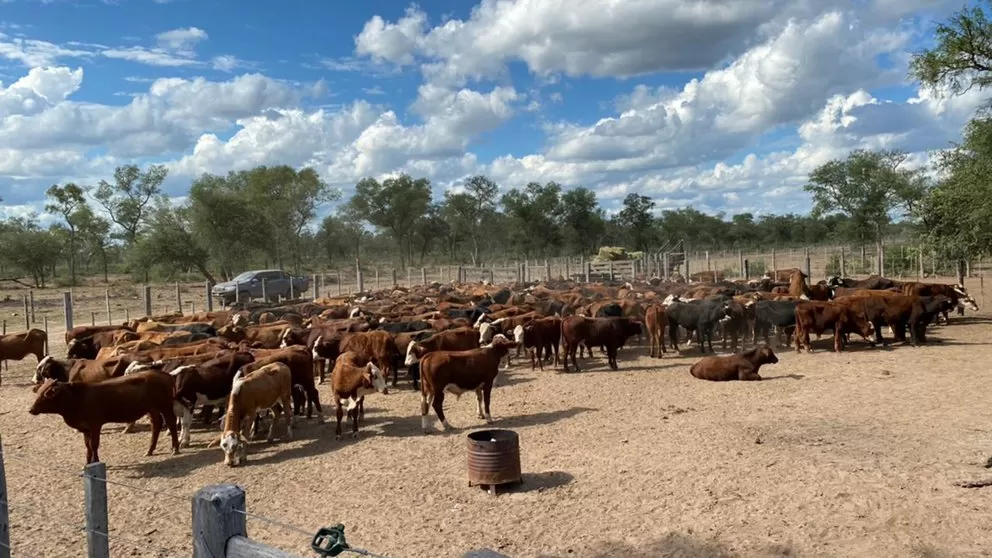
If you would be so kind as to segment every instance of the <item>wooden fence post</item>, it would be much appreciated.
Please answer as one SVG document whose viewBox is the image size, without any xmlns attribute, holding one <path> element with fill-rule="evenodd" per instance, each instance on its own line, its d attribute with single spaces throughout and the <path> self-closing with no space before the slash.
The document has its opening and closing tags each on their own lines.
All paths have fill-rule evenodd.
<svg viewBox="0 0 992 558">
<path fill-rule="evenodd" d="M 743 258 L 742 263 L 743 272 L 743 276 L 745 281 L 749 281 L 750 277 L 749 262 L 749 258 Z"/>
<path fill-rule="evenodd" d="M 91 312 L 91 326 L 95 326 L 95 312 Z"/>
<path fill-rule="evenodd" d="M 812 283 L 811 264 L 810 252 L 808 246 L 805 249 L 804 261 L 805 265 L 805 272 L 809 283 Z"/>
<path fill-rule="evenodd" d="M 426 286 L 428 284 L 427 277 L 427 271 L 425 267 L 421 267 L 421 284 Z"/>
<path fill-rule="evenodd" d="M 668 282 L 670 278 L 669 257 L 669 254 L 667 251 L 662 254 L 662 261 L 663 269 L 662 271 L 663 281 Z"/>
<path fill-rule="evenodd" d="M 549 261 L 546 257 L 545 262 L 545 279 L 548 281 L 552 280 L 551 279 L 551 266 Z"/>
<path fill-rule="evenodd" d="M 24 315 L 25 331 L 31 330 L 30 310 L 28 297 L 25 293 L 23 296 L 23 309 Z"/>
<path fill-rule="evenodd" d="M 43 327 L 46 334 L 44 350 L 44 354 L 46 355 L 50 354 L 49 349 L 49 345 L 48 334 L 49 330 L 48 323 L 48 317 L 43 315 Z"/>
<path fill-rule="evenodd" d="M 392 286 L 394 289 L 398 286 L 397 273 L 395 268 L 394 267 L 391 271 L 391 276 Z"/>
<path fill-rule="evenodd" d="M 204 285 L 205 290 L 206 310 L 208 312 L 213 312 L 212 284 L 208 279 Z"/>
<path fill-rule="evenodd" d="M 462 265 L 459 265 L 457 269 L 457 281 L 458 285 L 463 283 L 465 279 L 465 275 L 464 270 Z"/>
<path fill-rule="evenodd" d="M 149 317 L 152 316 L 151 286 L 145 285 L 143 289 L 144 307 L 145 316 Z"/>
<path fill-rule="evenodd" d="M 776 250 L 773 248 L 771 252 L 771 267 L 772 275 L 773 279 L 777 277 L 777 267 L 776 254 Z"/>
<path fill-rule="evenodd" d="M 745 260 L 742 249 L 738 251 L 739 267 L 739 271 L 742 278 L 747 279 L 747 275 L 745 272 Z"/>
<path fill-rule="evenodd" d="M 180 285 L 177 281 L 175 285 L 176 301 L 176 305 L 177 309 L 181 312 L 183 307 L 181 294 Z"/>
<path fill-rule="evenodd" d="M 112 316 L 111 301 L 110 294 L 110 290 L 108 287 L 105 291 L 105 303 L 107 319 L 107 323 L 108 325 L 113 323 Z"/>
<path fill-rule="evenodd" d="M 35 307 L 34 291 L 33 289 L 29 291 L 30 310 L 31 318 L 31 323 L 37 323 L 37 319 Z"/>
<path fill-rule="evenodd" d="M 312 281 L 313 281 L 312 286 L 312 297 L 315 302 L 319 298 L 320 290 L 319 291 L 318 275 L 314 274 Z"/>
<path fill-rule="evenodd" d="M 343 287 L 342 282 L 342 275 L 341 271 L 337 271 L 337 295 L 340 296 L 342 295 L 342 291 Z"/>
<path fill-rule="evenodd" d="M 290 275 L 289 284 L 289 300 L 295 300 L 297 296 L 295 289 L 295 282 L 292 280 L 296 277 L 294 275 Z"/>
<path fill-rule="evenodd" d="M 268 301 L 267 284 L 266 279 L 263 278 L 261 281 L 261 296 L 263 303 Z M 249 302 L 251 299 L 251 293 L 249 289 Z"/>
<path fill-rule="evenodd" d="M 65 330 L 67 333 L 73 329 L 73 311 L 71 293 L 67 291 L 63 293 L 64 318 Z"/>
<path fill-rule="evenodd" d="M 570 257 L 566 257 L 564 263 L 564 272 L 565 280 L 567 281 L 571 281 L 570 268 Z"/>
<path fill-rule="evenodd" d="M 612 260 L 608 262 L 608 269 L 609 277 L 610 281 L 611 281 L 615 280 L 614 271 L 614 263 Z"/>
<path fill-rule="evenodd" d="M 10 558 L 11 554 L 11 549 L 10 532 L 8 497 L 3 456 L 2 436 L 0 436 L 0 558 Z"/>
<path fill-rule="evenodd" d="M 846 273 L 846 258 L 845 249 L 842 245 L 840 253 L 840 267 L 839 274 L 841 278 L 845 278 L 847 274 Z"/>
<path fill-rule="evenodd" d="M 363 293 L 365 289 L 364 288 L 364 274 L 360 268 L 355 268 L 357 269 L 356 276 L 356 288 L 358 293 Z"/>
<path fill-rule="evenodd" d="M 380 283 L 380 274 L 379 269 L 377 266 L 375 269 L 375 288 L 378 292 L 381 288 Z"/>
<path fill-rule="evenodd" d="M 706 271 L 712 271 L 710 254 L 709 250 L 705 250 Z"/>
<path fill-rule="evenodd" d="M 87 464 L 84 470 L 85 521 L 86 525 L 87 551 L 88 558 L 109 558 L 109 529 L 106 472 L 106 465 L 101 462 Z"/>
<path fill-rule="evenodd" d="M 193 558 L 221 558 L 225 556 L 228 540 L 235 536 L 247 536 L 245 509 L 246 505 L 246 496 L 244 490 L 234 485 L 213 485 L 202 488 L 193 495 L 192 504 Z"/>
<path fill-rule="evenodd" d="M 924 275 L 924 253 L 922 243 L 919 247 L 918 261 L 919 260 L 918 267 L 919 265 L 918 273 L 918 277 L 921 282 Z"/>
</svg>

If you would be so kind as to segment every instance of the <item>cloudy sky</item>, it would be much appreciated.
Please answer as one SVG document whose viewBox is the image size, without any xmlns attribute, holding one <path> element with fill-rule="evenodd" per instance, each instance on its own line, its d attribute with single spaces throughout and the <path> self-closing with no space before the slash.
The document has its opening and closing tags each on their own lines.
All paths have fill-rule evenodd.
<svg viewBox="0 0 992 558">
<path fill-rule="evenodd" d="M 96 184 L 121 163 L 164 163 L 171 169 L 167 193 L 180 198 L 196 175 L 275 164 L 310 165 L 347 195 L 359 178 L 402 172 L 432 178 L 438 196 L 467 176 L 482 172 L 506 189 L 535 181 L 593 188 L 606 208 L 615 208 L 629 191 L 650 195 L 664 209 L 691 205 L 705 211 L 806 212 L 810 203 L 801 189 L 809 170 L 856 147 L 905 149 L 921 163 L 929 150 L 947 147 L 981 101 L 978 91 L 955 99 L 926 93 L 905 78 L 909 54 L 931 44 L 934 25 L 962 6 L 962 0 L 487 0 L 331 2 L 276 2 L 261 0 L 0 0 L 0 212 L 14 214 L 43 206 L 44 189 L 54 183 Z"/>
</svg>

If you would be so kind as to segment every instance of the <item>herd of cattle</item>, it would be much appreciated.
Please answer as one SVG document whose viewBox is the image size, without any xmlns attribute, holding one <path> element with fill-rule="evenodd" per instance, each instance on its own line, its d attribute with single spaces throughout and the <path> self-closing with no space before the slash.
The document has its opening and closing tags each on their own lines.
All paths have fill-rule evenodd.
<svg viewBox="0 0 992 558">
<path fill-rule="evenodd" d="M 599 348 L 615 371 L 618 352 L 633 337 L 649 337 L 651 358 L 662 358 L 669 346 L 677 351 L 681 331 L 695 337 L 701 353 L 712 352 L 714 333 L 737 355 L 703 358 L 689 370 L 694 377 L 710 380 L 759 380 L 758 367 L 778 360 L 769 344 L 768 333 L 774 329 L 780 344 L 794 337 L 796 350 L 811 351 L 810 336 L 832 332 L 834 351 L 841 351 L 853 332 L 871 344 L 886 343 L 881 330 L 886 325 L 894 340 L 925 343 L 926 328 L 957 308 L 979 309 L 963 286 L 896 281 L 875 275 L 863 281 L 835 278 L 810 285 L 802 271 L 792 268 L 757 281 L 676 283 L 659 282 L 580 284 L 558 281 L 502 287 L 484 284 L 441 284 L 262 307 L 241 307 L 215 312 L 147 317 L 119 325 L 76 327 L 65 333 L 66 359 L 45 355 L 46 333 L 38 329 L 0 337 L 0 360 L 20 360 L 31 354 L 39 360 L 33 378 L 36 395 L 30 414 L 54 413 L 84 435 L 87 463 L 97 461 L 102 425 L 123 422 L 126 431 L 147 414 L 153 431 L 148 456 L 154 452 L 163 425 L 169 430 L 174 454 L 190 443 L 194 409 L 201 407 L 201 420 L 211 425 L 214 407 L 226 408 L 221 434 L 208 445 L 220 444 L 226 464 L 233 466 L 246 462 L 248 442 L 256 434 L 260 418 L 273 411 L 268 440 L 281 413 L 291 439 L 295 414 L 323 420 L 317 384 L 329 379 L 337 420 L 336 436 L 340 437 L 342 417 L 347 413 L 355 436 L 364 411 L 364 396 L 397 386 L 400 368 L 420 391 L 423 431 L 429 432 L 431 407 L 446 431 L 449 427 L 443 408 L 445 394 L 476 393 L 479 418 L 489 422 L 492 386 L 499 381 L 500 364 L 528 350 L 532 370 L 549 362 L 579 371 L 577 357 Z M 737 354 L 749 342 L 754 348 Z"/>
</svg>

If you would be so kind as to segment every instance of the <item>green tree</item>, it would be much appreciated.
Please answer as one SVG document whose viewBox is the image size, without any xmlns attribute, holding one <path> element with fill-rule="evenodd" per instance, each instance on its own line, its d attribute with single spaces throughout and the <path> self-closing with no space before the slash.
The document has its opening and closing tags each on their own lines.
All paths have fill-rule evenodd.
<svg viewBox="0 0 992 558">
<path fill-rule="evenodd" d="M 407 257 L 411 244 L 411 233 L 418 220 L 427 213 L 431 198 L 431 183 L 426 178 L 414 179 L 406 174 L 380 182 L 373 178 L 363 178 L 356 186 L 356 190 L 349 203 L 351 211 L 373 226 L 389 233 L 399 248 L 401 268 L 406 269 Z"/>
<path fill-rule="evenodd" d="M 472 264 L 477 266 L 479 258 L 481 237 L 485 234 L 484 223 L 496 209 L 499 190 L 498 185 L 487 177 L 480 175 L 469 178 L 464 185 L 465 192 L 453 194 L 447 191 L 445 195 L 445 202 L 441 212 L 447 219 L 452 233 L 469 239 L 472 244 Z"/>
<path fill-rule="evenodd" d="M 82 249 L 86 254 L 86 266 L 95 255 L 99 257 L 105 283 L 109 280 L 108 257 L 110 226 L 109 221 L 95 214 L 89 204 L 85 204 L 76 211 L 75 218 L 78 228 L 78 235 L 82 244 Z"/>
<path fill-rule="evenodd" d="M 45 192 L 49 201 L 44 208 L 46 212 L 61 216 L 68 232 L 68 250 L 66 256 L 70 274 L 70 284 L 76 285 L 76 265 L 78 253 L 77 246 L 77 234 L 81 224 L 80 213 L 81 208 L 86 207 L 85 193 L 86 189 L 73 183 L 69 183 L 63 186 L 53 185 Z"/>
<path fill-rule="evenodd" d="M 505 210 L 510 231 L 509 240 L 514 249 L 525 256 L 550 255 L 561 246 L 561 232 L 557 225 L 560 218 L 561 206 L 561 186 L 553 181 L 543 185 L 532 181 L 522 190 L 512 189 L 502 197 L 501 202 Z"/>
<path fill-rule="evenodd" d="M 655 203 L 650 197 L 634 193 L 630 193 L 625 197 L 622 208 L 615 217 L 618 227 L 624 234 L 635 250 L 646 251 L 657 239 L 655 227 L 655 222 L 652 212 L 655 207 Z"/>
<path fill-rule="evenodd" d="M 989 254 L 992 246 L 992 183 L 988 179 L 992 174 L 992 118 L 979 118 L 971 121 L 966 127 L 962 144 L 938 156 L 937 164 L 944 177 L 937 185 L 928 192 L 916 212 L 922 223 L 925 236 L 931 245 L 940 247 L 942 252 L 956 258 Z"/>
<path fill-rule="evenodd" d="M 194 269 L 203 275 L 208 281 L 215 283 L 214 275 L 208 270 L 209 254 L 208 250 L 199 244 L 193 232 L 188 207 L 172 207 L 168 201 L 161 201 L 149 212 L 147 230 L 139 237 L 130 253 L 133 268 L 145 270 L 156 267 L 166 276 L 172 276 L 176 271 L 187 272 Z"/>
<path fill-rule="evenodd" d="M 135 242 L 146 219 L 148 213 L 156 199 L 162 197 L 161 186 L 168 174 L 164 165 L 153 165 L 145 172 L 134 164 L 115 168 L 113 184 L 101 180 L 94 193 L 94 197 L 103 207 L 110 217 L 111 221 L 121 229 L 120 236 L 128 247 Z"/>
<path fill-rule="evenodd" d="M 63 245 L 52 231 L 41 229 L 37 224 L 37 215 L 33 214 L 25 218 L 12 218 L 7 220 L 0 236 L 0 259 L 33 278 L 34 287 L 44 288 L 49 271 L 54 268 L 62 252 Z"/>
<path fill-rule="evenodd" d="M 946 86 L 952 94 L 959 94 L 974 87 L 985 88 L 992 84 L 992 27 L 981 5 L 974 5 L 955 12 L 946 23 L 938 24 L 935 31 L 936 45 L 932 48 L 916 53 L 910 61 L 910 75 L 926 87 L 939 91 L 940 86 Z M 981 4 L 992 5 L 991 0 L 982 0 Z"/>
<path fill-rule="evenodd" d="M 813 170 L 809 176 L 809 183 L 803 188 L 812 195 L 814 204 L 811 214 L 816 220 L 827 214 L 839 212 L 851 218 L 853 228 L 863 245 L 873 240 L 879 249 L 887 227 L 892 220 L 892 214 L 898 212 L 909 213 L 924 194 L 926 184 L 920 171 L 900 169 L 906 158 L 904 153 L 897 151 L 878 151 L 856 150 L 845 159 L 829 161 Z"/>
<path fill-rule="evenodd" d="M 564 192 L 561 196 L 561 211 L 560 224 L 564 243 L 570 253 L 592 255 L 596 250 L 606 231 L 606 223 L 603 210 L 599 206 L 594 192 L 585 187 L 580 187 Z"/>
</svg>

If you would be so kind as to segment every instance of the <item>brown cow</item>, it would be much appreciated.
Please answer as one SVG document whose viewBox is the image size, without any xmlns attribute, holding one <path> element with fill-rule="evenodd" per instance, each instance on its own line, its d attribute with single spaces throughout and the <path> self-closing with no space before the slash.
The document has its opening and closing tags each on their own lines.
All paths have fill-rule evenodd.
<svg viewBox="0 0 992 558">
<path fill-rule="evenodd" d="M 249 352 L 256 358 L 253 363 L 243 366 L 246 373 L 272 362 L 281 362 L 287 365 L 292 372 L 292 380 L 293 386 L 301 386 L 307 400 L 307 406 L 306 417 L 311 419 L 314 407 L 316 407 L 318 424 L 323 421 L 322 407 L 319 400 L 319 393 L 314 382 L 313 371 L 313 359 L 311 351 L 301 346 L 292 346 L 282 349 L 253 349 Z"/>
<path fill-rule="evenodd" d="M 47 339 L 47 335 L 45 331 L 33 328 L 26 332 L 4 335 L 0 336 L 0 361 L 13 360 L 18 361 L 22 360 L 29 354 L 34 355 L 39 364 L 45 355 L 45 346 Z"/>
<path fill-rule="evenodd" d="M 452 351 L 473 349 L 479 347 L 479 333 L 470 327 L 442 331 L 422 341 L 413 341 L 408 346 L 404 365 L 410 366 L 414 364 L 425 355 L 437 350 Z"/>
<path fill-rule="evenodd" d="M 660 304 L 652 304 L 645 307 L 645 319 L 644 324 L 647 331 L 650 343 L 650 357 L 655 358 L 662 358 L 662 354 L 667 353 L 664 337 L 665 327 L 667 323 L 667 319 L 665 315 L 665 307 Z"/>
<path fill-rule="evenodd" d="M 77 326 L 65 332 L 65 341 L 67 345 L 74 339 L 88 337 L 98 332 L 105 331 L 128 330 L 128 327 L 123 325 L 103 325 L 99 326 Z"/>
<path fill-rule="evenodd" d="M 543 372 L 544 360 L 554 353 L 554 366 L 558 366 L 560 362 L 559 353 L 559 347 L 561 336 L 561 318 L 552 316 L 534 320 L 523 327 L 522 343 L 526 348 L 530 348 L 532 370 L 535 370 L 535 355 L 537 363 Z"/>
<path fill-rule="evenodd" d="M 352 436 L 357 438 L 359 418 L 364 416 L 364 396 L 376 392 L 387 394 L 386 377 L 383 372 L 374 362 L 354 352 L 348 351 L 337 356 L 334 368 L 331 374 L 331 385 L 336 407 L 336 440 L 341 438 L 341 424 L 346 404 L 348 414 L 352 421 L 353 429 Z"/>
<path fill-rule="evenodd" d="M 79 359 L 60 360 L 48 355 L 41 360 L 36 367 L 33 379 L 34 384 L 42 384 L 46 378 L 64 382 L 82 382 L 91 383 L 122 376 L 130 363 L 135 360 L 131 355 L 125 355 L 102 361 Z"/>
<path fill-rule="evenodd" d="M 429 353 L 421 359 L 421 405 L 422 427 L 425 433 L 429 432 L 430 422 L 428 414 L 432 406 L 445 431 L 451 428 L 444 415 L 443 406 L 445 392 L 453 393 L 458 399 L 464 392 L 475 391 L 477 398 L 479 418 L 491 423 L 490 404 L 492 387 L 499 370 L 499 362 L 516 343 L 501 335 L 497 335 L 489 347 L 458 351 L 437 350 Z"/>
<path fill-rule="evenodd" d="M 291 440 L 293 435 L 292 390 L 291 371 L 287 365 L 274 361 L 248 374 L 240 370 L 234 376 L 222 433 L 219 443 L 224 453 L 224 465 L 237 466 L 247 461 L 247 441 L 253 439 L 258 417 L 258 410 L 273 408 L 277 405 L 281 406 L 287 425 L 287 440 Z M 272 442 L 276 420 L 272 420 L 266 441 Z"/>
<path fill-rule="evenodd" d="M 98 453 L 102 426 L 109 423 L 131 423 L 148 414 L 152 425 L 151 443 L 146 455 L 151 456 L 154 452 L 163 423 L 169 430 L 174 454 L 179 454 L 179 443 L 176 430 L 176 418 L 173 408 L 173 380 L 170 376 L 154 371 L 148 371 L 94 383 L 66 383 L 48 379 L 37 390 L 37 397 L 29 411 L 32 415 L 47 414 L 59 414 L 67 425 L 83 434 L 86 448 L 86 464 L 100 461 Z"/>
<path fill-rule="evenodd" d="M 807 301 L 799 304 L 795 307 L 796 326 L 795 333 L 796 351 L 801 352 L 802 346 L 806 347 L 807 352 L 812 352 L 809 338 L 811 333 L 821 334 L 831 328 L 834 333 L 834 350 L 839 353 L 842 349 L 843 337 L 844 332 L 860 333 L 871 345 L 876 342 L 873 327 L 863 314 L 856 312 L 850 305 L 835 302 Z"/>
<path fill-rule="evenodd" d="M 758 373 L 761 365 L 778 363 L 778 359 L 771 347 L 766 344 L 762 344 L 740 354 L 725 356 L 711 356 L 705 357 L 695 363 L 690 369 L 690 373 L 694 378 L 713 381 L 730 381 L 734 380 L 747 381 L 757 381 L 762 379 Z"/>
<path fill-rule="evenodd" d="M 375 363 L 387 377 L 392 372 L 392 385 L 396 387 L 398 379 L 398 371 L 394 363 L 399 357 L 392 335 L 384 331 L 370 331 L 350 335 L 340 343 L 340 352 L 354 352 L 362 359 Z"/>
<path fill-rule="evenodd" d="M 596 318 L 590 318 L 583 316 L 570 316 L 562 319 L 561 330 L 561 339 L 564 355 L 564 371 L 568 373 L 568 361 L 570 357 L 576 371 L 580 371 L 576 359 L 576 352 L 580 343 L 584 344 L 588 347 L 600 346 L 606 349 L 609 367 L 614 370 L 618 369 L 616 358 L 618 349 L 623 345 L 629 337 L 641 334 L 643 330 L 641 323 L 626 317 Z"/>
<path fill-rule="evenodd" d="M 267 348 L 274 349 L 279 347 L 281 343 L 286 331 L 290 329 L 290 325 L 284 321 L 262 326 L 239 326 L 229 325 L 221 327 L 217 331 L 217 335 L 235 343 L 246 342 L 250 344 L 260 343 L 263 348 Z"/>
</svg>

